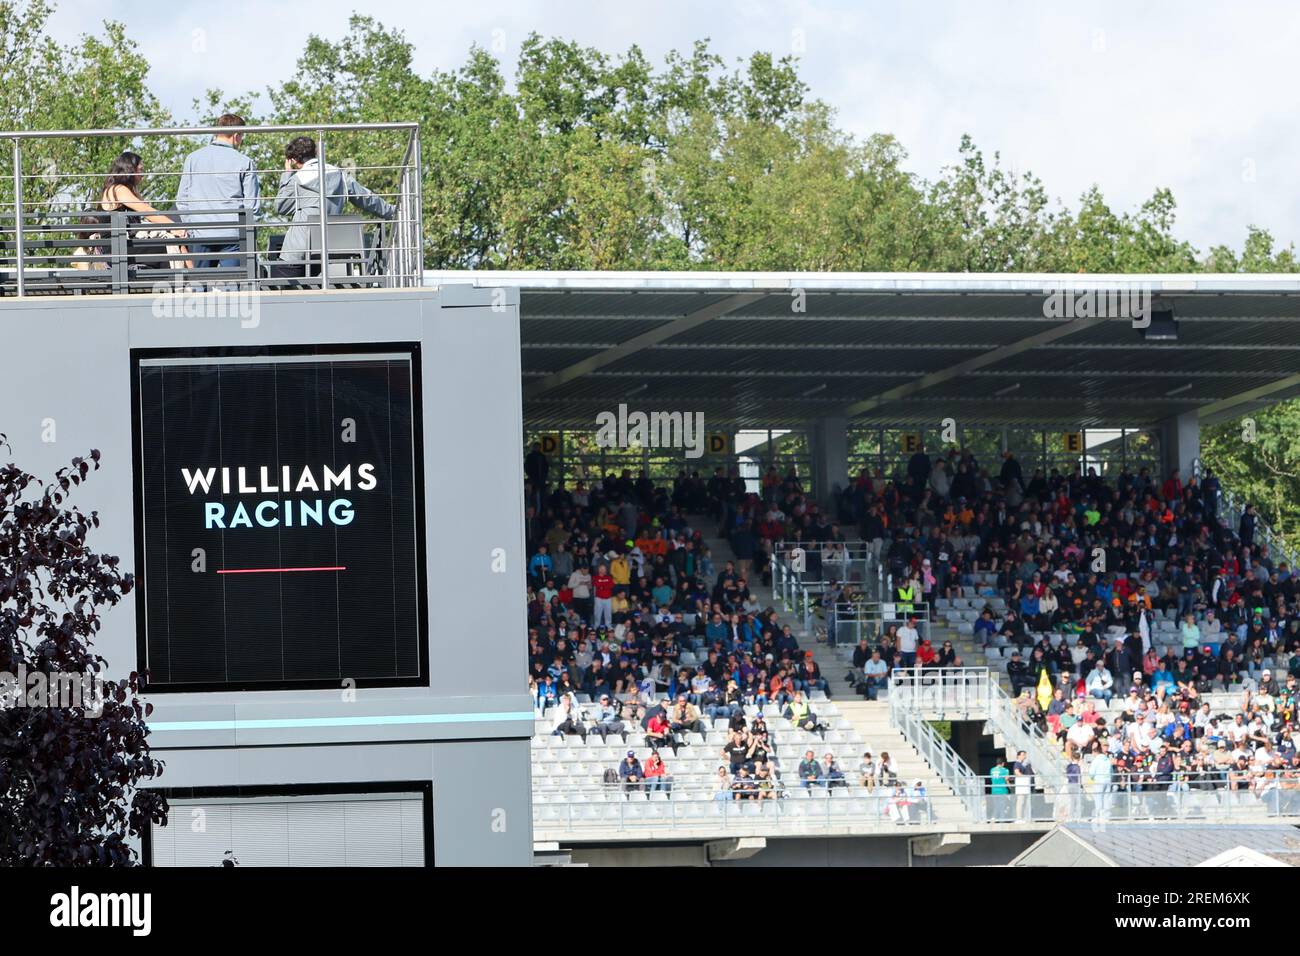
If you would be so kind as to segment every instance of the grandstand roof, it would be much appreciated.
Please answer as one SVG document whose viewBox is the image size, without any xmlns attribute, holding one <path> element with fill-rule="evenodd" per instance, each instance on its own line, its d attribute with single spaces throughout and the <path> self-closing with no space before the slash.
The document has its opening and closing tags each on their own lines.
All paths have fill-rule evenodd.
<svg viewBox="0 0 1300 956">
<path fill-rule="evenodd" d="M 1049 831 L 1012 861 L 1012 866 L 1045 866 L 1185 867 L 1196 866 L 1241 848 L 1257 852 L 1286 865 L 1294 866 L 1300 859 L 1300 830 L 1293 826 L 1274 824 L 1245 825 L 1161 823 L 1146 824 L 1109 823 L 1105 825 L 1061 824 Z"/>
<path fill-rule="evenodd" d="M 983 424 L 1143 427 L 1194 410 L 1205 423 L 1236 417 L 1300 393 L 1300 275 L 1038 275 L 1024 274 L 431 271 L 425 283 L 520 288 L 525 422 L 531 426 L 590 426 L 597 413 L 630 399 L 643 410 L 703 411 L 707 421 L 745 427 L 793 426 L 825 416 L 844 415 L 857 424 L 935 424 L 948 415 Z M 1052 318 L 1045 315 L 1044 299 L 1050 292 L 1121 291 L 1149 290 L 1158 308 L 1172 305 L 1178 322 L 1177 341 L 1148 341 L 1129 318 Z"/>
</svg>

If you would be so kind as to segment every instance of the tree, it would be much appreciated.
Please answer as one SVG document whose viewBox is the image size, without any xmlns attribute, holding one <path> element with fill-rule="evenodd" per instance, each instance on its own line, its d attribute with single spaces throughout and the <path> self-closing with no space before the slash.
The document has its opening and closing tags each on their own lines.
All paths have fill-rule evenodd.
<svg viewBox="0 0 1300 956">
<path fill-rule="evenodd" d="M 0 128 L 10 130 L 109 129 L 171 125 L 171 119 L 147 85 L 149 64 L 129 38 L 122 23 L 104 22 L 101 36 L 84 35 L 77 44 L 61 45 L 48 35 L 47 25 L 54 8 L 47 0 L 0 0 Z M 32 212 L 56 197 L 81 203 L 96 193 L 112 159 L 125 148 L 140 151 L 148 169 L 179 169 L 179 144 L 156 140 L 133 144 L 128 138 L 70 138 L 27 140 L 23 145 L 24 203 Z M 152 195 L 174 194 L 176 176 L 146 179 L 145 190 Z M 0 201 L 12 203 L 13 191 L 11 175 L 0 176 Z"/>
<path fill-rule="evenodd" d="M 1230 489 L 1242 504 L 1249 501 L 1255 504 L 1264 522 L 1276 533 L 1284 547 L 1294 552 L 1300 541 L 1300 401 L 1293 400 L 1254 412 L 1243 418 L 1209 427 L 1202 432 L 1201 456 L 1204 463 L 1217 472 L 1224 487 Z"/>
<path fill-rule="evenodd" d="M 133 575 L 121 573 L 119 557 L 93 552 L 87 537 L 100 524 L 97 512 L 87 515 L 68 503 L 69 495 L 99 468 L 100 453 L 93 450 L 88 458 L 75 458 L 46 485 L 13 463 L 0 467 L 0 673 L 27 676 L 26 687 L 8 680 L 0 706 L 0 865 L 119 866 L 137 862 L 128 841 L 151 823 L 166 824 L 166 798 L 140 785 L 160 775 L 164 765 L 150 754 L 145 721 L 153 707 L 140 701 L 137 673 L 113 682 L 103 678 L 109 663 L 92 648 L 105 609 L 117 605 L 133 586 Z M 72 697 L 59 700 L 32 696 L 40 687 L 75 687 Z M 10 449 L 0 434 L 0 449 Z"/>
</svg>

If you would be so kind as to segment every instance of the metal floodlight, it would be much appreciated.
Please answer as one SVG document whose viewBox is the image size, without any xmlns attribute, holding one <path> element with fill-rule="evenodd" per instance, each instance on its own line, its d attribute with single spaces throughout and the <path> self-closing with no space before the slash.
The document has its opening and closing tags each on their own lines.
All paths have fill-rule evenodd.
<svg viewBox="0 0 1300 956">
<path fill-rule="evenodd" d="M 1149 323 L 1142 331 L 1145 341 L 1178 341 L 1177 323 L 1172 306 L 1150 311 Z"/>
</svg>

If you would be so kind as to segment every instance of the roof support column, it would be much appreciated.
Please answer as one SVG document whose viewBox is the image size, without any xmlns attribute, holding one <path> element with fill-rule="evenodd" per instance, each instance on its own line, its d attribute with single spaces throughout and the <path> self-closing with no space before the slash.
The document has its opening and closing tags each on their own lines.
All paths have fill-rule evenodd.
<svg viewBox="0 0 1300 956">
<path fill-rule="evenodd" d="M 843 416 L 832 416 L 816 419 L 810 433 L 810 442 L 813 461 L 813 490 L 815 498 L 824 505 L 830 505 L 836 488 L 843 489 L 848 485 L 847 454 L 847 418 Z M 835 521 L 836 515 L 832 509 L 831 518 Z"/>
<path fill-rule="evenodd" d="M 1194 477 L 1196 467 L 1200 457 L 1200 430 L 1199 411 L 1192 410 L 1161 422 L 1162 461 L 1166 477 L 1174 469 L 1179 469 L 1181 479 L 1184 484 Z"/>
</svg>

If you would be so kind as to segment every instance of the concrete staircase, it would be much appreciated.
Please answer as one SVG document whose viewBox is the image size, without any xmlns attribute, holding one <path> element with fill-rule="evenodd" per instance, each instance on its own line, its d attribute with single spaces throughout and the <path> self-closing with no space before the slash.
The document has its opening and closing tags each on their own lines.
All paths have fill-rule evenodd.
<svg viewBox="0 0 1300 956">
<path fill-rule="evenodd" d="M 921 756 L 901 732 L 891 725 L 888 702 L 870 702 L 852 692 L 844 679 L 848 667 L 835 650 L 826 644 L 824 631 L 809 632 L 804 630 L 801 622 L 784 611 L 779 605 L 771 589 L 756 575 L 751 575 L 748 586 L 761 606 L 775 608 L 781 624 L 789 624 L 796 635 L 801 649 L 810 650 L 828 683 L 831 698 L 839 708 L 841 715 L 871 748 L 874 755 L 889 753 L 899 779 L 908 784 L 919 778 L 933 796 L 953 796 L 954 792 Z M 726 539 L 705 537 L 716 570 L 720 571 L 734 555 Z M 857 762 L 844 770 L 856 780 Z"/>
<path fill-rule="evenodd" d="M 955 796 L 954 792 L 920 755 L 901 732 L 894 727 L 890 720 L 889 705 L 885 702 L 870 702 L 856 695 L 836 700 L 841 714 L 870 746 L 876 757 L 888 752 L 899 779 L 909 784 L 916 779 L 921 778 L 930 794 L 940 796 Z"/>
</svg>

